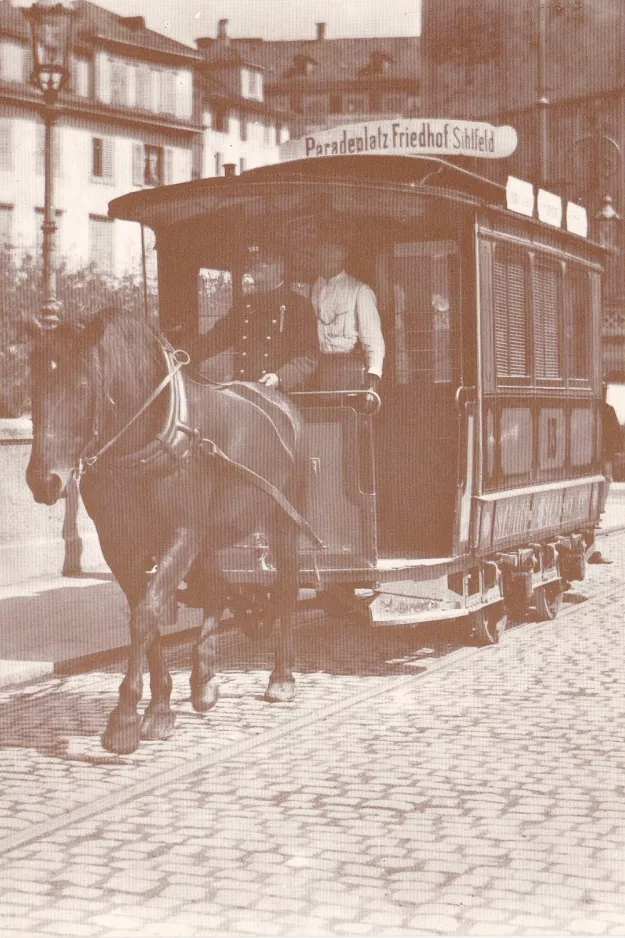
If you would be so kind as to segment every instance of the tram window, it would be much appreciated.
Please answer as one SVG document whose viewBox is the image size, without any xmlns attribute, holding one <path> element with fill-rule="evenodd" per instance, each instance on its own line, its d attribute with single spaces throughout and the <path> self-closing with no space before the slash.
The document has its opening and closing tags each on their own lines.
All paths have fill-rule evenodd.
<svg viewBox="0 0 625 938">
<path fill-rule="evenodd" d="M 204 333 L 213 328 L 217 321 L 229 311 L 233 304 L 233 295 L 232 276 L 230 271 L 200 268 L 198 275 L 198 304 L 200 333 Z"/>
<path fill-rule="evenodd" d="M 498 377 L 512 377 L 519 378 L 528 376 L 527 286 L 528 258 L 525 253 L 497 248 L 493 266 L 496 363 Z"/>
<path fill-rule="evenodd" d="M 539 261 L 534 268 L 532 281 L 533 289 L 533 338 L 535 378 L 541 380 L 558 379 L 562 377 L 561 344 L 562 304 L 562 270 L 560 265 Z"/>
<path fill-rule="evenodd" d="M 591 325 L 592 319 L 592 304 L 589 275 L 587 270 L 570 266 L 567 269 L 566 286 L 569 302 L 568 343 L 569 377 L 576 379 L 588 379 L 590 374 Z"/>
<path fill-rule="evenodd" d="M 395 245 L 393 266 L 395 319 L 395 378 L 397 385 L 408 384 L 414 379 L 433 384 L 449 384 L 452 379 L 452 362 L 456 337 L 453 327 L 453 310 L 458 308 L 457 295 L 458 280 L 457 243 L 449 241 L 407 243 Z"/>
</svg>

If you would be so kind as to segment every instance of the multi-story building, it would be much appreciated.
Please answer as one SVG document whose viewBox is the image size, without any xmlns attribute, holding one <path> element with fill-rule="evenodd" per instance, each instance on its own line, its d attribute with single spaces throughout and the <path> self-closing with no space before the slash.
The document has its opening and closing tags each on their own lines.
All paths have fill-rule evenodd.
<svg viewBox="0 0 625 938">
<path fill-rule="evenodd" d="M 420 105 L 420 40 L 416 37 L 327 39 L 325 23 L 318 23 L 314 40 L 280 41 L 228 37 L 226 20 L 220 20 L 216 39 L 198 39 L 197 44 L 206 61 L 223 76 L 238 63 L 238 81 L 252 81 L 255 90 L 264 89 L 264 97 L 284 118 L 293 137 L 323 127 L 373 118 L 418 116 Z"/>
<path fill-rule="evenodd" d="M 469 5 L 463 0 L 423 0 L 422 21 L 423 91 L 424 114 L 434 116 L 489 120 L 497 124 L 510 124 L 516 127 L 520 143 L 512 157 L 499 161 L 474 160 L 472 168 L 505 181 L 507 174 L 520 176 L 588 206 L 591 237 L 599 238 L 599 215 L 608 195 L 620 216 L 625 216 L 625 77 L 622 52 L 625 47 L 625 4 L 607 0 L 478 0 Z M 604 371 L 609 375 L 618 372 L 625 378 L 625 281 L 623 225 L 616 219 L 612 233 L 617 252 L 608 257 L 604 302 Z"/>
<path fill-rule="evenodd" d="M 225 163 L 236 162 L 237 170 L 277 160 L 276 118 L 262 101 L 262 85 L 253 85 L 258 69 L 247 72 L 245 86 L 237 93 L 219 69 L 209 68 L 199 51 L 146 28 L 142 16 L 117 16 L 86 0 L 78 0 L 69 84 L 59 97 L 59 115 L 56 125 L 55 200 L 59 257 L 75 268 L 92 262 L 105 272 L 119 274 L 139 268 L 140 240 L 136 225 L 107 219 L 108 201 L 132 189 L 188 181 L 194 177 L 222 174 Z M 32 69 L 29 28 L 21 9 L 6 0 L 0 3 L 0 241 L 21 252 L 40 253 L 44 194 L 44 125 L 41 113 L 41 92 L 29 82 Z"/>
</svg>

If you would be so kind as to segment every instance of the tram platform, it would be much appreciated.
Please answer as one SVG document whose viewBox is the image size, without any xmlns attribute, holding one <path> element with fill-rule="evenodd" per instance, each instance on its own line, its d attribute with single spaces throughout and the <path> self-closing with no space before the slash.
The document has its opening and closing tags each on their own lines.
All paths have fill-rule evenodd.
<svg viewBox="0 0 625 938">
<path fill-rule="evenodd" d="M 124 596 L 105 567 L 87 572 L 80 578 L 55 577 L 33 578 L 0 587 L 0 687 L 17 684 L 54 673 L 71 673 L 98 667 L 122 653 L 128 644 L 128 613 Z M 614 483 L 611 488 L 599 535 L 602 540 L 625 528 L 625 483 Z M 177 621 L 166 629 L 166 640 L 173 640 L 200 625 L 200 612 L 180 607 Z M 609 559 L 609 543 L 601 543 L 602 553 Z M 310 591 L 301 591 L 300 599 L 310 596 Z"/>
</svg>

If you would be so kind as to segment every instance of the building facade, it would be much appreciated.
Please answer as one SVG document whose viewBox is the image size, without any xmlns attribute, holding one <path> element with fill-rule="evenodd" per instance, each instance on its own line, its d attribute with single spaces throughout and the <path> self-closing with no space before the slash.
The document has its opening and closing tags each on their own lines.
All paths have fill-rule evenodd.
<svg viewBox="0 0 625 938">
<path fill-rule="evenodd" d="M 504 181 L 508 174 L 519 176 L 587 206 L 591 236 L 598 240 L 602 234 L 600 216 L 609 197 L 619 216 L 625 216 L 625 71 L 622 64 L 625 45 L 625 5 L 606 0 L 476 0 L 470 5 L 460 0 L 423 0 L 422 27 L 423 106 L 425 115 L 485 120 L 516 127 L 520 143 L 511 158 L 495 161 L 467 161 L 466 166 Z M 625 284 L 623 223 L 616 218 L 610 236 L 614 250 L 608 258 L 604 298 L 604 374 L 625 379 Z"/>
<path fill-rule="evenodd" d="M 235 162 L 238 170 L 278 159 L 277 122 L 258 94 L 234 94 L 209 74 L 201 52 L 146 28 L 142 17 L 120 17 L 84 0 L 75 3 L 76 17 L 69 84 L 60 96 L 55 133 L 55 201 L 58 255 L 72 268 L 93 264 L 106 274 L 122 275 L 140 270 L 141 237 L 136 225 L 108 219 L 108 201 L 133 189 L 183 182 L 199 177 L 223 174 L 226 162 Z M 44 125 L 41 113 L 41 92 L 29 82 L 32 69 L 29 28 L 21 9 L 4 0 L 0 4 L 0 242 L 18 252 L 40 256 L 44 197 Z M 223 113 L 232 115 L 231 121 L 220 118 Z M 254 85 L 246 75 L 248 92 Z M 152 245 L 148 232 L 147 245 L 150 254 Z"/>
<path fill-rule="evenodd" d="M 324 22 L 317 24 L 316 38 L 311 40 L 279 41 L 228 37 L 227 20 L 220 20 L 216 39 L 204 38 L 196 42 L 206 61 L 225 76 L 227 64 L 236 62 L 251 75 L 256 73 L 254 88 L 264 88 L 264 97 L 288 126 L 291 137 L 322 128 L 367 119 L 418 116 L 420 109 L 420 40 L 416 37 L 328 39 Z"/>
</svg>

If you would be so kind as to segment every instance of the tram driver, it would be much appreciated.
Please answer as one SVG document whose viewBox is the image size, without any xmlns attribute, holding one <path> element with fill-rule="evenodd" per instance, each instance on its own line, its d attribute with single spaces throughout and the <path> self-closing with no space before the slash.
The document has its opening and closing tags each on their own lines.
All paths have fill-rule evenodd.
<svg viewBox="0 0 625 938">
<path fill-rule="evenodd" d="M 315 314 L 309 300 L 287 288 L 284 283 L 285 261 L 277 247 L 269 243 L 249 247 L 248 273 L 253 283 L 253 291 L 243 296 L 224 317 L 194 343 L 192 355 L 195 366 L 220 353 L 229 350 L 233 353 L 233 380 L 257 381 L 271 388 L 278 388 L 286 393 L 305 389 L 317 366 L 317 339 L 315 333 Z"/>
<path fill-rule="evenodd" d="M 347 249 L 344 244 L 325 239 L 319 246 L 319 276 L 313 286 L 311 297 L 316 316 L 320 355 L 318 373 L 318 386 L 320 390 L 366 389 L 379 392 L 385 353 L 385 347 L 375 293 L 369 286 L 346 272 Z"/>
</svg>

